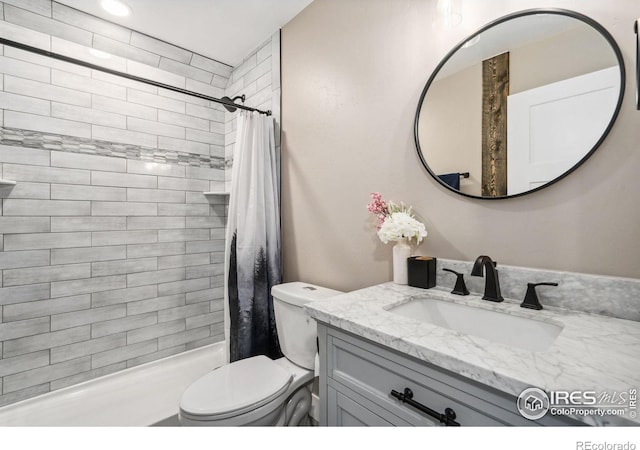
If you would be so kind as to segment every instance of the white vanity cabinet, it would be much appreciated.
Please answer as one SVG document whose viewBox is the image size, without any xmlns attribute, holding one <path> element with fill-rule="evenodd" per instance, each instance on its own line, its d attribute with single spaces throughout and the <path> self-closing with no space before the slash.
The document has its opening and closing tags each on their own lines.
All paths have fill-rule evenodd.
<svg viewBox="0 0 640 450">
<path fill-rule="evenodd" d="M 331 426 L 440 426 L 440 421 L 393 397 L 391 391 L 403 392 L 407 387 L 413 392 L 413 400 L 439 413 L 444 413 L 448 407 L 455 412 L 455 421 L 461 426 L 498 426 L 503 425 L 534 426 L 549 425 L 554 426 L 581 425 L 581 423 L 565 417 L 546 417 L 537 421 L 530 421 L 521 416 L 516 408 L 516 398 L 463 377 L 319 322 L 318 329 L 320 356 L 320 425 Z"/>
</svg>

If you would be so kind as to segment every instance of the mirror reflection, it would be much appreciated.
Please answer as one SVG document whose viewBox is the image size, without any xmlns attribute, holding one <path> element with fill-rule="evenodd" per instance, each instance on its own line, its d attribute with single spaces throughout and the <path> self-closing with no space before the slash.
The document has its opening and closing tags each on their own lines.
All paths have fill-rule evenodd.
<svg viewBox="0 0 640 450">
<path fill-rule="evenodd" d="M 554 12 L 525 12 L 489 27 L 468 39 L 446 58 L 428 82 L 416 116 L 416 140 L 421 159 L 431 174 L 448 187 L 468 196 L 494 198 L 521 195 L 557 180 L 582 162 L 601 143 L 615 119 L 623 91 L 623 68 L 617 47 L 606 31 L 594 22 L 581 16 L 574 17 Z"/>
</svg>

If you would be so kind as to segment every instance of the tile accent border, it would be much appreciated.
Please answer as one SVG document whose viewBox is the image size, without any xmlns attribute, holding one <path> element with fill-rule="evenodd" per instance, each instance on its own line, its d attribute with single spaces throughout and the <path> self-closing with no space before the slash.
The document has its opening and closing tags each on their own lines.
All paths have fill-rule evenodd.
<svg viewBox="0 0 640 450">
<path fill-rule="evenodd" d="M 185 152 L 177 152 L 129 144 L 121 144 L 93 139 L 61 135 L 29 130 L 0 127 L 0 144 L 30 148 L 106 156 L 161 163 L 211 168 L 224 170 L 226 165 L 223 157 L 208 156 Z"/>
</svg>

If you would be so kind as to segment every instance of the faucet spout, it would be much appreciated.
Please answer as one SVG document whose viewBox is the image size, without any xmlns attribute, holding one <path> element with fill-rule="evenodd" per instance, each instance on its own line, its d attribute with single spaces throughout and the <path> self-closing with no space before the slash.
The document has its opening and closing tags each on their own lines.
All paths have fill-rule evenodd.
<svg viewBox="0 0 640 450">
<path fill-rule="evenodd" d="M 495 262 L 490 257 L 485 255 L 481 255 L 475 260 L 471 273 L 472 276 L 483 276 L 483 271 L 485 276 L 485 290 L 482 299 L 496 302 L 502 302 L 504 299 L 501 294 L 498 273 Z"/>
</svg>

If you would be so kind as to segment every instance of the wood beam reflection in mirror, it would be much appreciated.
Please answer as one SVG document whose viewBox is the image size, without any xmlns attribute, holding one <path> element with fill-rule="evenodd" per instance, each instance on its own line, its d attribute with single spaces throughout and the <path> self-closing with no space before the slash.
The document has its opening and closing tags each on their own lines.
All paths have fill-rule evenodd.
<svg viewBox="0 0 640 450">
<path fill-rule="evenodd" d="M 483 61 L 482 68 L 482 179 L 482 196 L 497 197 L 507 195 L 507 98 L 509 94 L 509 51 Z"/>
</svg>

